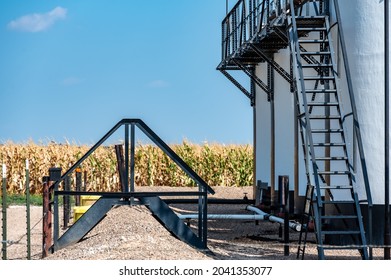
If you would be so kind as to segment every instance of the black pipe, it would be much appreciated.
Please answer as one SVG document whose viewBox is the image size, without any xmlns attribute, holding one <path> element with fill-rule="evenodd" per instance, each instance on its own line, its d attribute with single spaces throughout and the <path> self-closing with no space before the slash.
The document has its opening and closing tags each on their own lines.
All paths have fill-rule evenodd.
<svg viewBox="0 0 391 280">
<path fill-rule="evenodd" d="M 385 32 L 384 36 L 385 38 L 385 216 L 384 239 L 384 259 L 390 260 L 390 245 L 391 241 L 390 234 L 390 218 L 389 187 L 389 37 L 388 39 L 389 31 L 389 0 L 384 0 Z"/>
</svg>

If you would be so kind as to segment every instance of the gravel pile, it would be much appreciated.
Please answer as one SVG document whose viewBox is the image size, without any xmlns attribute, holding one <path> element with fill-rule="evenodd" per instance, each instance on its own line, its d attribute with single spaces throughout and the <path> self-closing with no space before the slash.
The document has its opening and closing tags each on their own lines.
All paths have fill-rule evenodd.
<svg viewBox="0 0 391 280">
<path fill-rule="evenodd" d="M 52 260 L 174 260 L 202 260 L 206 259 L 225 260 L 246 260 L 266 259 L 273 260 L 296 259 L 298 233 L 290 230 L 290 256 L 284 256 L 284 244 L 279 234 L 281 224 L 266 221 L 230 220 L 208 220 L 208 250 L 200 251 L 188 245 L 171 235 L 151 214 L 145 206 L 117 206 L 112 208 L 102 221 L 78 243 L 55 252 L 46 258 Z M 7 254 L 8 259 L 27 259 L 26 212 L 24 206 L 10 206 L 7 210 L 8 225 L 7 236 L 8 243 Z M 31 259 L 37 260 L 42 259 L 42 208 L 33 206 L 31 210 Z M 230 214 L 252 214 L 245 209 L 246 204 L 234 205 L 217 205 L 209 204 L 208 209 L 209 213 Z M 252 187 L 240 188 L 224 188 L 216 188 L 216 198 L 241 198 L 245 195 L 251 197 Z M 351 251 L 333 251 L 329 259 L 361 259 L 356 250 Z M 313 234 L 310 234 L 306 255 L 306 259 L 318 259 Z M 173 210 L 179 213 L 190 213 L 197 208 L 193 205 L 172 205 Z M 382 259 L 382 250 L 378 249 L 374 251 L 375 258 Z M 193 219 L 190 226 L 196 231 L 197 222 Z M 171 190 L 173 188 L 153 188 L 154 191 Z"/>
</svg>

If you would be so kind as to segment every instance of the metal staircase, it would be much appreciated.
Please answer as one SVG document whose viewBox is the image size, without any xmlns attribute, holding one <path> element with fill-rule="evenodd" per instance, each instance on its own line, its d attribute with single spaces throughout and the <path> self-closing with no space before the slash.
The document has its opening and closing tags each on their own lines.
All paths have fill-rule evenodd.
<svg viewBox="0 0 391 280">
<path fill-rule="evenodd" d="M 344 115 L 340 103 L 341 99 L 333 48 L 328 16 L 324 15 L 310 16 L 295 16 L 295 8 L 293 0 L 290 0 L 290 15 L 288 19 L 288 28 L 291 53 L 294 64 L 296 83 L 296 97 L 298 112 L 308 181 L 307 194 L 311 192 L 310 199 L 311 208 L 306 205 L 305 213 L 307 226 L 303 226 L 303 232 L 300 236 L 297 258 L 304 258 L 304 254 L 307 235 L 309 216 L 313 217 L 315 223 L 314 228 L 316 237 L 319 259 L 325 259 L 325 250 L 358 249 L 363 259 L 368 259 L 366 239 L 358 197 L 354 185 L 354 176 L 348 153 Z"/>
<path fill-rule="evenodd" d="M 207 195 L 215 193 L 213 189 L 151 129 L 141 119 L 122 119 L 111 129 L 75 163 L 60 177 L 52 180 L 53 184 L 48 188 L 47 201 L 52 197 L 53 211 L 53 244 L 44 244 L 53 252 L 64 248 L 80 241 L 99 223 L 114 206 L 128 205 L 126 206 L 143 205 L 149 209 L 154 218 L 175 237 L 191 246 L 200 250 L 207 250 Z M 135 191 L 135 131 L 136 127 L 159 148 L 184 172 L 198 185 L 198 191 L 153 192 L 145 192 Z M 108 192 L 96 191 L 82 191 L 66 190 L 62 183 L 79 167 L 108 139 L 122 128 L 124 129 L 124 156 L 121 149 L 116 147 L 116 153 L 118 161 L 117 169 L 120 175 L 121 191 Z M 101 196 L 79 219 L 60 236 L 59 223 L 59 197 L 80 196 L 83 195 Z M 160 197 L 198 197 L 198 235 L 192 230 Z"/>
</svg>

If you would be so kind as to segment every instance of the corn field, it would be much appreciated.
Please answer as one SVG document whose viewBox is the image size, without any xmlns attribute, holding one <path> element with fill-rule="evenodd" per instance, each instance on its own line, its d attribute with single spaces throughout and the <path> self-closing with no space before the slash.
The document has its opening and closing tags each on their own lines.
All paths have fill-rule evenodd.
<svg viewBox="0 0 391 280">
<path fill-rule="evenodd" d="M 6 165 L 7 192 L 11 194 L 21 194 L 25 193 L 26 175 L 26 159 L 29 163 L 30 190 L 32 194 L 42 194 L 42 177 L 48 175 L 48 169 L 52 167 L 62 167 L 62 174 L 89 150 L 91 146 L 68 144 L 38 144 L 31 142 L 23 144 L 17 144 L 9 142 L 0 145 L 1 156 L 0 161 Z M 199 176 L 211 186 L 248 186 L 253 184 L 253 151 L 251 145 L 192 144 L 185 141 L 183 143 L 170 146 Z M 190 178 L 165 154 L 157 147 L 151 144 L 138 144 L 135 149 L 135 186 L 196 186 L 195 182 Z M 117 167 L 117 162 L 114 145 L 112 146 L 101 146 L 84 161 L 80 167 L 82 171 L 86 191 L 119 191 L 121 187 Z"/>
</svg>

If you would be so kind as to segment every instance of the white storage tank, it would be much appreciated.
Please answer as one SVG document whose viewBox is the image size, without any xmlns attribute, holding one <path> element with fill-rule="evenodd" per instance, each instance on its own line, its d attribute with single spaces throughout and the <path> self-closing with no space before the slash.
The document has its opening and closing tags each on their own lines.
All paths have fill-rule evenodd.
<svg viewBox="0 0 391 280">
<path fill-rule="evenodd" d="M 384 218 L 384 83 L 384 1 L 357 0 L 353 1 L 344 0 L 338 1 L 341 15 L 352 81 L 366 162 L 374 207 L 374 225 L 379 225 L 374 229 L 375 239 L 382 238 Z M 295 176 L 294 148 L 294 100 L 290 90 L 290 86 L 279 74 L 275 73 L 275 98 L 274 102 L 275 114 L 275 149 L 274 156 L 271 147 L 271 105 L 267 100 L 266 93 L 257 87 L 255 107 L 256 121 L 255 129 L 256 163 L 256 179 L 265 182 L 278 182 L 278 175 L 289 175 L 292 189 Z M 343 64 L 343 60 L 337 34 L 337 27 L 333 27 L 333 40 L 338 66 L 342 94 L 346 99 L 340 102 L 346 103 L 349 99 Z M 299 195 L 304 195 L 306 184 L 306 178 L 301 147 L 299 153 Z M 289 72 L 290 55 L 289 48 L 279 51 L 274 57 L 276 62 Z M 257 66 L 256 73 L 262 80 L 267 81 L 266 62 Z M 359 198 L 366 198 L 363 179 L 358 174 Z M 333 0 L 330 0 L 330 17 L 331 24 L 335 23 L 336 18 Z M 357 156 L 355 162 L 357 173 L 361 175 L 361 166 L 356 147 Z M 348 130 L 349 145 L 353 150 L 353 132 Z M 365 218 L 366 210 L 363 204 L 363 213 Z M 346 114 L 350 109 L 348 105 L 345 112 Z M 270 161 L 274 158 L 274 166 Z M 275 179 L 270 178 L 274 173 Z"/>
</svg>

